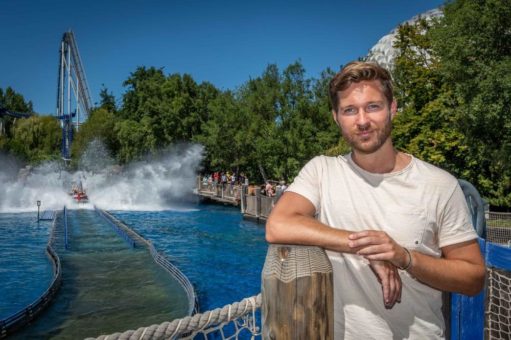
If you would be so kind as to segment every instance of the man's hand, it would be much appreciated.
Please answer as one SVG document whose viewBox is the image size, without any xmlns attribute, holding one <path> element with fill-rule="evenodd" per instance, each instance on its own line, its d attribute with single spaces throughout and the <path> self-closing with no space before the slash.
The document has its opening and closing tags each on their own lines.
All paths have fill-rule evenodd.
<svg viewBox="0 0 511 340">
<path fill-rule="evenodd" d="M 384 304 L 386 308 L 390 309 L 394 306 L 396 302 L 400 304 L 401 300 L 402 282 L 396 267 L 390 263 L 386 261 L 370 261 L 370 267 L 377 277 L 378 280 L 382 286 L 383 297 L 384 299 Z"/>
<path fill-rule="evenodd" d="M 349 241 L 348 244 L 351 249 L 358 249 L 356 254 L 363 256 L 370 261 L 374 260 L 379 261 L 388 261 L 398 268 L 402 268 L 408 265 L 411 259 L 405 249 L 394 241 L 388 234 L 382 231 L 367 230 L 361 232 L 353 233 L 348 236 Z"/>
</svg>

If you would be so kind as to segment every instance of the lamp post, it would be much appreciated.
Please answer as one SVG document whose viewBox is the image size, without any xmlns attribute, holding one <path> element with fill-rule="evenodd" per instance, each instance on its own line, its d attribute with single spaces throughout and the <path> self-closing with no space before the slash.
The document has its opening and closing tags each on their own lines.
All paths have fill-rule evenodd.
<svg viewBox="0 0 511 340">
<path fill-rule="evenodd" d="M 37 200 L 37 209 L 38 207 L 37 221 L 39 222 L 40 209 L 41 201 L 39 200 Z"/>
</svg>

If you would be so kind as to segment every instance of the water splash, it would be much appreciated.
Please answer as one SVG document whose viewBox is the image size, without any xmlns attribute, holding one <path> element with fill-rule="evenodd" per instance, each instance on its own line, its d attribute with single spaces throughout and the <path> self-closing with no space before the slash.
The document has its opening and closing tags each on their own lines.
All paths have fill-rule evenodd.
<svg viewBox="0 0 511 340">
<path fill-rule="evenodd" d="M 169 149 L 148 160 L 129 164 L 123 168 L 113 165 L 105 165 L 101 168 L 95 166 L 89 167 L 85 170 L 72 173 L 68 172 L 57 162 L 46 163 L 33 169 L 29 168 L 13 171 L 12 167 L 0 167 L 0 212 L 21 212 L 37 210 L 36 201 L 41 200 L 41 210 L 52 209 L 61 209 L 65 205 L 69 208 L 91 208 L 95 205 L 101 208 L 111 210 L 140 210 L 148 211 L 188 209 L 186 203 L 192 201 L 192 193 L 195 186 L 196 173 L 203 156 L 203 146 L 196 144 L 182 144 Z M 89 197 L 90 203 L 76 203 L 69 194 L 72 184 L 81 181 Z M 80 164 L 97 165 L 104 161 L 105 157 L 102 153 L 86 152 L 87 159 L 82 159 Z M 0 164 L 8 164 L 1 157 Z M 98 147 L 96 141 L 94 147 Z"/>
</svg>

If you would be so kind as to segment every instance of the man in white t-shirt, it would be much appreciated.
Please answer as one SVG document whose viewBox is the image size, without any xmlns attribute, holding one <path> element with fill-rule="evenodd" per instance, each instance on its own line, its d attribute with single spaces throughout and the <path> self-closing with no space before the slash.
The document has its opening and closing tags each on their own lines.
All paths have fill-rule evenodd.
<svg viewBox="0 0 511 340">
<path fill-rule="evenodd" d="M 485 268 L 464 197 L 456 179 L 445 171 L 395 149 L 391 139 L 392 122 L 397 110 L 397 104 L 393 96 L 391 77 L 388 71 L 372 63 L 354 62 L 347 65 L 330 82 L 330 92 L 333 118 L 352 149 L 351 154 L 335 157 L 319 156 L 310 161 L 301 171 L 273 209 L 266 226 L 266 239 L 271 243 L 313 245 L 325 248 L 332 263 L 334 274 L 335 339 L 441 339 L 445 337 L 441 292 L 445 291 L 476 295 L 484 286 Z"/>
</svg>

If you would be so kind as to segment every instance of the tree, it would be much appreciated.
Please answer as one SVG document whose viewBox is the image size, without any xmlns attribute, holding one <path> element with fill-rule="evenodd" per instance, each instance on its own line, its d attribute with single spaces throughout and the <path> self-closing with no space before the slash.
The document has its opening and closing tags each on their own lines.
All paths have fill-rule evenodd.
<svg viewBox="0 0 511 340">
<path fill-rule="evenodd" d="M 116 123 L 114 131 L 115 131 L 120 145 L 119 151 L 116 158 L 122 163 L 127 163 L 133 160 L 141 159 L 139 158 L 146 154 L 148 150 L 145 146 L 145 139 L 143 126 L 139 123 L 135 121 L 127 119 Z"/>
<path fill-rule="evenodd" d="M 397 46 L 400 50 L 394 74 L 401 110 L 396 121 L 394 133 L 397 145 L 452 172 L 456 176 L 471 181 L 492 205 L 502 207 L 511 206 L 511 113 L 511 37 L 509 29 L 511 25 L 511 2 L 504 0 L 459 0 L 448 3 L 444 9 L 444 17 L 432 22 L 420 21 L 417 25 L 400 27 Z"/>
<path fill-rule="evenodd" d="M 472 155 L 475 166 L 468 178 L 481 189 L 492 205 L 511 207 L 511 76 L 509 72 L 511 68 L 511 2 L 504 0 L 471 1 L 459 0 L 445 6 L 445 16 L 440 25 L 432 30 L 435 51 L 442 60 L 440 71 L 446 82 L 453 84 L 453 95 L 456 102 L 455 113 L 459 119 L 460 128 L 466 135 L 470 155 Z"/>
<path fill-rule="evenodd" d="M 0 87 L 0 107 L 17 112 L 26 113 L 33 113 L 33 106 L 31 101 L 26 102 L 23 96 L 15 91 L 10 87 L 6 87 L 5 93 Z"/>
<path fill-rule="evenodd" d="M 105 109 L 109 112 L 115 113 L 117 110 L 115 97 L 112 92 L 108 92 L 108 90 L 105 86 L 103 83 L 100 92 L 100 104 L 99 108 Z"/>
<path fill-rule="evenodd" d="M 208 106 L 209 118 L 203 122 L 201 134 L 196 136 L 195 140 L 205 146 L 206 150 L 206 157 L 205 161 L 207 170 L 245 169 L 248 164 L 247 156 L 251 141 L 245 137 L 246 128 L 249 123 L 249 118 L 247 113 L 239 104 L 234 97 L 232 92 L 226 91 L 210 101 Z"/>
<path fill-rule="evenodd" d="M 208 83 L 197 84 L 190 75 L 173 74 L 165 77 L 162 69 L 139 67 L 123 84 L 128 88 L 123 98 L 124 105 L 121 111 L 121 118 L 137 122 L 144 131 L 145 135 L 142 146 L 138 150 L 153 153 L 174 143 L 191 141 L 201 134 L 202 125 L 209 117 L 208 104 L 220 93 L 215 87 Z M 117 131 L 124 131 L 125 126 Z M 130 127 L 135 127 L 130 123 Z"/>
<path fill-rule="evenodd" d="M 79 166 L 79 161 L 91 142 L 97 140 L 104 145 L 106 149 L 112 156 L 116 154 L 120 147 L 120 143 L 115 132 L 116 114 L 103 107 L 92 111 L 89 117 L 80 127 L 74 138 L 71 149 L 72 161 L 73 166 Z"/>
<path fill-rule="evenodd" d="M 11 87 L 7 87 L 4 92 L 0 87 L 0 107 L 12 111 L 22 113 L 33 113 L 32 102 L 30 101 L 26 102 L 23 96 L 15 91 Z M 12 127 L 17 118 L 5 116 L 0 118 L 0 150 L 9 151 L 9 142 L 12 137 Z"/>
<path fill-rule="evenodd" d="M 12 139 L 9 142 L 9 148 L 14 154 L 31 163 L 39 163 L 48 160 L 54 160 L 60 158 L 61 131 L 59 123 L 54 117 L 48 116 L 34 116 L 17 120 L 13 127 Z"/>
</svg>

